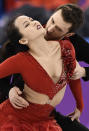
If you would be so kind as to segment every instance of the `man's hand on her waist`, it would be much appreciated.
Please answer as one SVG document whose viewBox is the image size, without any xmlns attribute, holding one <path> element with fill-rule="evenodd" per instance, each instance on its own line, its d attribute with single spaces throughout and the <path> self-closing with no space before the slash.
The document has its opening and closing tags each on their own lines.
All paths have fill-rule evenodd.
<svg viewBox="0 0 89 131">
<path fill-rule="evenodd" d="M 16 87 L 11 88 L 11 90 L 9 92 L 9 98 L 10 102 L 14 108 L 20 109 L 25 108 L 30 105 L 29 104 L 21 95 L 22 95 L 22 90 L 21 92 L 19 88 L 15 86 Z"/>
</svg>

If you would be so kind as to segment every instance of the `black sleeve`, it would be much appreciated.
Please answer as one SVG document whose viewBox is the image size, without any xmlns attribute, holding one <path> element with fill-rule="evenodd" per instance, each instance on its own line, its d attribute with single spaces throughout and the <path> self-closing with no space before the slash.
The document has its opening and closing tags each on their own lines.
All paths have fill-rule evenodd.
<svg viewBox="0 0 89 131">
<path fill-rule="evenodd" d="M 61 127 L 63 131 L 89 131 L 89 129 L 76 120 L 73 121 L 69 118 L 71 117 L 65 116 L 63 115 L 58 112 L 57 113 L 55 109 L 54 111 L 50 114 L 54 116 L 57 122 Z"/>
<path fill-rule="evenodd" d="M 8 98 L 9 91 L 11 88 L 10 80 L 11 76 L 10 76 L 0 79 L 0 103 L 1 103 Z"/>
<path fill-rule="evenodd" d="M 19 74 L 14 74 L 12 80 L 12 85 L 11 83 L 12 87 L 15 86 L 16 86 L 22 91 L 24 87 L 24 82 L 22 76 Z"/>
<path fill-rule="evenodd" d="M 75 49 L 76 55 L 76 57 L 77 61 L 81 61 L 85 62 L 89 64 L 89 43 L 83 39 L 83 38 L 76 34 L 73 36 L 72 36 L 69 38 Z"/>
<path fill-rule="evenodd" d="M 86 77 L 83 77 L 84 82 L 85 81 L 88 81 L 89 79 L 89 67 L 84 67 L 86 72 Z"/>
<path fill-rule="evenodd" d="M 75 48 L 76 56 L 77 61 L 81 61 L 85 62 L 89 64 L 89 43 L 86 41 L 81 37 L 79 35 L 75 34 L 75 35 L 70 37 L 70 40 L 74 47 Z M 84 82 L 85 81 L 88 81 L 89 79 L 89 67 L 85 67 L 86 73 L 86 77 L 83 77 Z"/>
</svg>

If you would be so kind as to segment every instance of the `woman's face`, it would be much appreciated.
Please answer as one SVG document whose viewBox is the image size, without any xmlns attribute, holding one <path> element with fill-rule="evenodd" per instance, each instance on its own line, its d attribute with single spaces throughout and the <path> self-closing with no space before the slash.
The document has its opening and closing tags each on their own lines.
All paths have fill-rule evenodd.
<svg viewBox="0 0 89 131">
<path fill-rule="evenodd" d="M 26 38 L 31 41 L 32 40 L 33 40 L 42 35 L 45 35 L 46 31 L 45 30 L 39 22 L 34 20 L 30 17 L 24 16 L 25 15 L 17 17 L 15 21 L 15 25 L 19 30 L 19 32 L 24 36 L 22 37 Z"/>
</svg>

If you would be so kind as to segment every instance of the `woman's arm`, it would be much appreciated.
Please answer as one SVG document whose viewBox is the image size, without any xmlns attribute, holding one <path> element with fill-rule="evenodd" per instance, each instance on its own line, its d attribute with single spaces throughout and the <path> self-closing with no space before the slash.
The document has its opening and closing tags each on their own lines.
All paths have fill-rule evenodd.
<svg viewBox="0 0 89 131">
<path fill-rule="evenodd" d="M 83 109 L 83 98 L 82 93 L 81 84 L 80 80 L 77 80 L 73 81 L 75 80 L 70 80 L 70 84 L 69 82 L 70 88 L 76 101 L 77 105 L 77 107 L 80 111 L 80 113 Z M 69 62 L 72 64 L 69 64 L 70 66 L 68 69 L 72 74 L 71 74 L 72 76 L 74 71 L 76 67 L 76 63 L 75 54 L 74 47 L 73 47 L 71 42 L 67 40 L 66 40 L 62 42 L 66 45 L 64 46 L 66 49 L 66 46 L 68 50 L 68 48 L 71 49 L 70 55 L 71 53 L 70 57 L 71 56 L 70 58 L 72 58 L 68 60 L 71 60 Z M 69 58 L 67 57 L 66 55 L 67 59 Z"/>
<path fill-rule="evenodd" d="M 15 73 L 20 73 L 20 70 L 21 68 L 19 63 L 21 63 L 20 55 L 18 54 L 16 55 L 15 55 L 7 59 L 3 62 L 0 64 L 0 78 L 2 78 Z"/>
<path fill-rule="evenodd" d="M 76 105 L 77 107 L 80 111 L 81 113 L 84 107 L 83 99 L 82 92 L 81 82 L 79 78 L 78 80 L 71 80 L 69 84 L 71 90 L 76 101 Z"/>
</svg>

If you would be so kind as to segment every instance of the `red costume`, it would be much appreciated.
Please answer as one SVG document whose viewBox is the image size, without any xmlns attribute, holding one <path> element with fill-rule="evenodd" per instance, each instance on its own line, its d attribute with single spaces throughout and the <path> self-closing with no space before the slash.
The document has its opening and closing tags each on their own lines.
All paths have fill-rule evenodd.
<svg viewBox="0 0 89 131">
<path fill-rule="evenodd" d="M 72 45 L 68 40 L 63 40 L 65 41 L 60 41 L 62 58 L 63 60 L 64 67 L 62 71 L 61 75 L 58 82 L 57 81 L 56 85 L 47 73 L 42 67 L 34 58 L 33 56 L 26 52 L 22 53 L 18 53 L 17 55 L 11 57 L 6 60 L 1 64 L 0 65 L 0 78 L 10 75 L 10 74 L 19 73 L 21 74 L 26 84 L 33 90 L 40 93 L 45 94 L 51 99 L 55 96 L 56 93 L 60 90 L 70 81 L 70 77 L 71 77 L 76 66 L 76 62 L 74 49 Z M 50 104 L 46 104 L 42 105 L 38 104 L 30 103 L 29 107 L 21 109 L 22 110 L 13 108 L 8 99 L 5 102 L 0 105 L 0 131 L 6 131 L 6 130 L 10 131 L 14 130 L 12 131 L 62 131 L 61 127 L 58 125 L 57 124 L 53 116 L 50 116 L 50 114 L 54 108 Z"/>
</svg>

